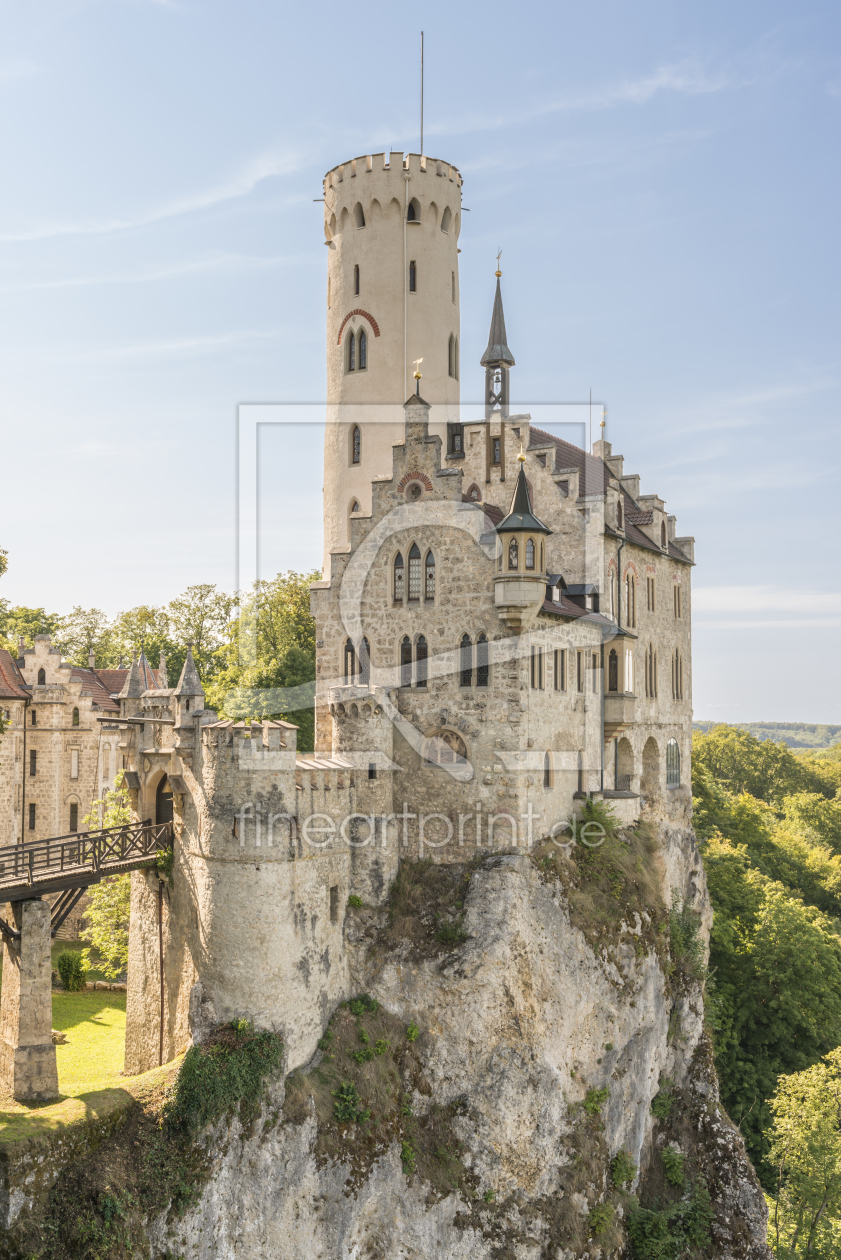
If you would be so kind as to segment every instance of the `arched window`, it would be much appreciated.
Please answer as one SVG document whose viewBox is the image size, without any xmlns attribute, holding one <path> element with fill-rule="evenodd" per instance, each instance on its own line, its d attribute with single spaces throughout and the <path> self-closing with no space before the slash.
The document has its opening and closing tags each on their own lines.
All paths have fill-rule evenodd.
<svg viewBox="0 0 841 1260">
<path fill-rule="evenodd" d="M 359 334 L 359 370 L 367 370 L 367 333 L 363 328 Z"/>
<path fill-rule="evenodd" d="M 433 551 L 427 553 L 425 564 L 425 581 L 424 596 L 425 600 L 430 601 L 434 600 L 435 596 L 435 561 Z"/>
<path fill-rule="evenodd" d="M 661 522 L 661 546 L 665 549 L 667 542 L 667 535 L 666 526 L 665 522 Z"/>
<path fill-rule="evenodd" d="M 359 265 L 354 265 L 354 295 L 360 295 L 360 272 Z"/>
<path fill-rule="evenodd" d="M 465 633 L 462 638 L 460 646 L 460 687 L 464 688 L 468 688 L 472 686 L 473 676 L 473 652 L 472 643 L 470 637 Z"/>
<path fill-rule="evenodd" d="M 361 431 L 359 426 L 354 426 L 352 433 L 352 464 L 359 464 L 361 459 Z"/>
<path fill-rule="evenodd" d="M 636 604 L 635 581 L 633 574 L 629 571 L 626 575 L 626 596 L 627 628 L 635 628 L 636 624 Z"/>
<path fill-rule="evenodd" d="M 38 670 L 37 681 L 38 679 L 37 685 L 41 686 L 46 685 L 46 676 L 44 667 Z"/>
<path fill-rule="evenodd" d="M 487 687 L 489 684 L 489 646 L 487 638 L 484 634 L 480 634 L 477 639 L 476 646 L 476 687 Z"/>
<path fill-rule="evenodd" d="M 393 564 L 394 598 L 395 602 L 402 602 L 404 597 L 404 563 L 402 554 L 398 551 Z"/>
<path fill-rule="evenodd" d="M 429 737 L 426 741 L 425 750 L 425 759 L 433 765 L 446 765 L 463 764 L 467 762 L 467 750 L 464 742 L 459 735 L 451 731 L 443 731 Z"/>
<path fill-rule="evenodd" d="M 413 543 L 409 551 L 408 562 L 409 571 L 408 578 L 408 598 L 410 602 L 419 601 L 421 592 L 421 554 L 417 544 Z"/>
<path fill-rule="evenodd" d="M 509 544 L 508 553 L 508 569 L 515 571 L 518 569 L 518 544 L 516 538 L 512 538 Z"/>
<path fill-rule="evenodd" d="M 348 336 L 347 363 L 347 368 L 348 372 L 352 372 L 356 370 L 356 345 L 355 336 L 352 331 Z"/>
<path fill-rule="evenodd" d="M 553 774 L 551 757 L 548 751 L 544 753 L 543 776 L 543 785 L 544 789 L 551 789 L 553 785 Z"/>
<path fill-rule="evenodd" d="M 448 233 L 450 228 L 452 217 L 451 211 L 449 207 L 445 207 L 441 221 L 441 231 Z"/>
<path fill-rule="evenodd" d="M 419 688 L 427 688 L 427 670 L 428 646 L 425 637 L 422 635 L 418 637 L 416 644 L 416 686 Z"/>
<path fill-rule="evenodd" d="M 72 802 L 69 809 L 69 832 L 78 832 L 78 803 Z"/>
<path fill-rule="evenodd" d="M 666 748 L 666 785 L 671 787 L 680 786 L 680 750 L 677 742 L 675 738 L 671 738 L 667 743 Z"/>
<path fill-rule="evenodd" d="M 608 692 L 618 692 L 618 656 L 615 649 L 611 649 L 608 658 Z"/>
<path fill-rule="evenodd" d="M 683 700 L 683 680 L 682 657 L 679 649 L 675 649 L 672 659 L 672 698 L 676 700 Z"/>
<path fill-rule="evenodd" d="M 360 646 L 359 655 L 358 670 L 359 682 L 364 685 L 370 684 L 370 647 L 368 639 L 363 637 Z"/>
<path fill-rule="evenodd" d="M 72 714 L 72 724 L 74 727 L 78 727 L 80 723 L 79 709 L 74 707 Z"/>
<path fill-rule="evenodd" d="M 622 500 L 620 499 L 617 503 L 617 524 L 620 529 L 623 528 L 623 509 Z"/>
<path fill-rule="evenodd" d="M 411 687 L 412 677 L 412 648 L 411 641 L 408 636 L 404 636 L 400 649 L 400 686 L 406 688 Z"/>
<path fill-rule="evenodd" d="M 533 539 L 529 538 L 526 542 L 525 551 L 525 566 L 526 570 L 534 570 L 535 566 L 535 547 Z"/>
<path fill-rule="evenodd" d="M 358 501 L 354 500 L 351 505 L 350 511 L 352 515 L 360 511 L 360 507 Z"/>
<path fill-rule="evenodd" d="M 409 292 L 417 292 L 417 268 L 415 260 L 411 260 L 409 264 Z"/>
<path fill-rule="evenodd" d="M 634 658 L 632 649 L 628 648 L 625 655 L 625 693 L 634 693 Z"/>
<path fill-rule="evenodd" d="M 349 685 L 353 683 L 356 673 L 356 655 L 353 643 L 350 639 L 347 639 L 344 646 L 343 663 L 343 670 L 344 684 Z"/>
<path fill-rule="evenodd" d="M 357 203 L 354 210 L 354 217 L 357 228 L 363 228 L 365 225 L 364 211 L 360 203 Z"/>
<path fill-rule="evenodd" d="M 407 221 L 412 222 L 420 222 L 420 206 L 418 200 L 413 198 L 410 202 L 407 209 Z"/>
<path fill-rule="evenodd" d="M 455 338 L 453 334 L 450 334 L 448 344 L 448 374 L 451 378 L 455 378 Z"/>
</svg>

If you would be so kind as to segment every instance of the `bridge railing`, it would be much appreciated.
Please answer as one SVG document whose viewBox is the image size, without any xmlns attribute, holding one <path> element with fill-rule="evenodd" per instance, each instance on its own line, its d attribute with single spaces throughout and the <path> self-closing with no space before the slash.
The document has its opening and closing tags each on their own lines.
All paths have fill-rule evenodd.
<svg viewBox="0 0 841 1260">
<path fill-rule="evenodd" d="M 118 872 L 151 857 L 171 843 L 171 823 L 155 824 L 147 820 L 141 823 L 89 830 L 27 843 L 0 847 L 0 899 L 15 900 L 14 894 L 25 896 L 28 888 L 36 890 L 41 886 L 59 887 L 65 882 L 77 884 L 84 875 L 89 874 L 93 883 L 109 872 Z"/>
</svg>

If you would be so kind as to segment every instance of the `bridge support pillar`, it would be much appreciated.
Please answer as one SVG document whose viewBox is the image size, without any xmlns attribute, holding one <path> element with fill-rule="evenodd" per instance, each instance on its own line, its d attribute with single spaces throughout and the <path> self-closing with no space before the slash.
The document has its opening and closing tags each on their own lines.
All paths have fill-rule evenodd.
<svg viewBox="0 0 841 1260">
<path fill-rule="evenodd" d="M 7 922 L 22 934 L 19 940 L 3 939 L 2 992 L 0 996 L 0 1090 L 20 1101 L 44 1101 L 58 1096 L 56 1049 L 52 1041 L 51 953 L 51 915 L 49 903 L 38 899 L 9 903 Z"/>
</svg>

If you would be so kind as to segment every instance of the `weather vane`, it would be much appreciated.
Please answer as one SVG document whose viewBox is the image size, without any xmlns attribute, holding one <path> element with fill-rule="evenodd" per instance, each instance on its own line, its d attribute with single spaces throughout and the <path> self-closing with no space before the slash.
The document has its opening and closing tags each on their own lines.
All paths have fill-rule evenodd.
<svg viewBox="0 0 841 1260">
<path fill-rule="evenodd" d="M 497 255 L 497 266 L 496 277 L 501 278 L 500 261 L 502 250 L 503 249 L 500 249 Z"/>
<path fill-rule="evenodd" d="M 414 378 L 416 382 L 416 393 L 419 397 L 419 387 L 421 378 L 420 365 L 423 361 L 423 357 L 414 360 Z"/>
</svg>

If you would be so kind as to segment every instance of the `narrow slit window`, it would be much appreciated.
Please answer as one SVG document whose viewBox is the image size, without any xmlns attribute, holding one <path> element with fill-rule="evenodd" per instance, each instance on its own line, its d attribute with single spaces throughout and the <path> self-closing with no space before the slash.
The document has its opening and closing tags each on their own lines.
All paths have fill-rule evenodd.
<svg viewBox="0 0 841 1260">
<path fill-rule="evenodd" d="M 356 655 L 354 646 L 351 640 L 347 639 L 344 648 L 343 667 L 344 685 L 349 685 L 353 683 L 356 675 Z"/>
<path fill-rule="evenodd" d="M 544 756 L 543 782 L 544 789 L 551 789 L 552 785 L 552 768 L 550 754 L 545 751 Z"/>
<path fill-rule="evenodd" d="M 334 924 L 338 922 L 339 914 L 339 891 L 338 886 L 331 886 L 329 892 L 330 921 Z"/>
<path fill-rule="evenodd" d="M 30 803 L 28 809 L 28 826 L 29 830 L 35 830 L 36 826 L 36 807 L 34 803 Z"/>
<path fill-rule="evenodd" d="M 393 568 L 394 598 L 395 602 L 402 602 L 404 598 L 404 563 L 402 554 L 398 552 L 395 558 Z"/>
<path fill-rule="evenodd" d="M 579 650 L 576 655 L 576 664 L 577 678 L 576 676 L 577 691 L 580 693 L 584 691 L 584 653 Z"/>
<path fill-rule="evenodd" d="M 72 714 L 72 724 L 74 727 L 78 727 L 80 723 L 79 709 L 74 707 Z"/>
<path fill-rule="evenodd" d="M 417 291 L 417 266 L 415 260 L 411 260 L 409 264 L 409 292 L 413 293 Z"/>
<path fill-rule="evenodd" d="M 426 601 L 433 601 L 435 597 L 435 561 L 433 551 L 427 553 L 425 564 L 425 582 L 424 597 Z"/>
<path fill-rule="evenodd" d="M 69 811 L 69 832 L 77 832 L 78 828 L 78 803 L 71 803 Z"/>
<path fill-rule="evenodd" d="M 354 426 L 352 437 L 352 464 L 359 464 L 361 460 L 361 431 L 359 426 Z"/>
<path fill-rule="evenodd" d="M 599 665 L 599 655 L 594 652 L 591 656 L 592 688 L 592 692 L 598 695 L 599 687 L 600 672 Z"/>
<path fill-rule="evenodd" d="M 411 641 L 408 636 L 404 636 L 401 644 L 400 655 L 400 686 L 406 688 L 411 687 L 412 679 L 412 646 Z"/>
<path fill-rule="evenodd" d="M 367 334 L 363 328 L 359 335 L 359 345 L 358 349 L 359 365 L 359 370 L 367 370 Z"/>
<path fill-rule="evenodd" d="M 39 668 L 37 678 L 38 681 L 37 685 L 41 686 L 46 685 L 46 676 L 44 668 Z"/>
<path fill-rule="evenodd" d="M 454 274 L 454 270 L 451 274 L 451 282 L 452 302 L 455 303 L 456 299 L 455 272 Z"/>
<path fill-rule="evenodd" d="M 361 684 L 366 685 L 370 684 L 370 647 L 369 642 L 365 636 L 361 642 L 359 651 L 358 670 L 359 680 Z"/>
<path fill-rule="evenodd" d="M 460 646 L 460 687 L 464 688 L 468 688 L 472 686 L 473 676 L 473 652 L 472 643 L 470 637 L 465 633 L 462 638 Z"/>
<path fill-rule="evenodd" d="M 29 770 L 30 777 L 36 776 L 37 770 L 37 750 L 33 749 L 30 749 Z"/>
<path fill-rule="evenodd" d="M 428 646 L 425 638 L 422 634 L 418 639 L 416 645 L 416 687 L 421 688 L 427 688 L 427 682 Z"/>
<path fill-rule="evenodd" d="M 486 688 L 489 684 L 489 644 L 485 634 L 480 634 L 477 639 L 476 648 L 476 686 Z"/>
<path fill-rule="evenodd" d="M 526 541 L 525 552 L 525 566 L 526 570 L 534 570 L 535 566 L 535 545 L 533 540 L 530 538 Z"/>
<path fill-rule="evenodd" d="M 360 295 L 360 270 L 358 265 L 354 265 L 354 295 Z"/>
<path fill-rule="evenodd" d="M 409 552 L 409 565 L 408 598 L 410 602 L 414 602 L 419 601 L 421 592 L 421 554 L 417 544 L 413 543 Z"/>
<path fill-rule="evenodd" d="M 348 372 L 353 372 L 356 368 L 356 343 L 355 334 L 351 332 L 348 339 Z"/>
</svg>

